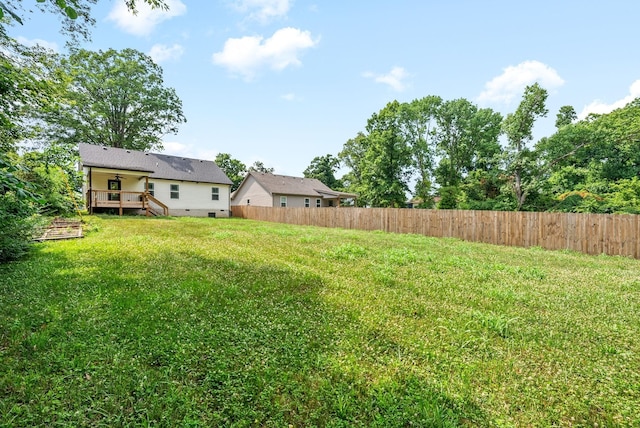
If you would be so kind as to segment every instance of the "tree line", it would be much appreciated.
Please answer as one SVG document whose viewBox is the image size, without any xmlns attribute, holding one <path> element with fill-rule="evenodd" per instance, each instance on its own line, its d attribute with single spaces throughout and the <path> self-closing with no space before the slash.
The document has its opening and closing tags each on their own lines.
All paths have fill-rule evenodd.
<svg viewBox="0 0 640 428">
<path fill-rule="evenodd" d="M 640 98 L 608 114 L 592 114 L 579 121 L 573 106 L 562 106 L 556 115 L 556 131 L 534 143 L 532 131 L 536 120 L 547 115 L 547 91 L 537 83 L 526 87 L 516 110 L 505 117 L 490 109 L 478 107 L 466 99 L 446 101 L 437 96 L 429 96 L 406 103 L 393 101 L 369 118 L 364 130 L 346 142 L 339 153 L 316 157 L 304 174 L 329 181 L 339 189 L 359 194 L 358 205 L 376 207 L 404 207 L 409 199 L 422 208 L 610 213 L 640 213 Z M 348 172 L 338 180 L 334 175 L 341 165 Z"/>
</svg>

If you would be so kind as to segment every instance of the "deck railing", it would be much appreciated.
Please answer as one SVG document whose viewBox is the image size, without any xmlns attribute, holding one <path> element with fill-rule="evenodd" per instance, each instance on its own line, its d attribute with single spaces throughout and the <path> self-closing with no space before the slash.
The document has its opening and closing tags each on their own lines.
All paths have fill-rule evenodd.
<svg viewBox="0 0 640 428">
<path fill-rule="evenodd" d="M 147 215 L 168 215 L 168 207 L 148 193 L 144 192 L 113 190 L 90 190 L 87 195 L 87 200 L 90 201 L 90 208 L 109 208 L 118 209 L 121 216 L 124 209 L 138 209 L 145 210 Z"/>
</svg>

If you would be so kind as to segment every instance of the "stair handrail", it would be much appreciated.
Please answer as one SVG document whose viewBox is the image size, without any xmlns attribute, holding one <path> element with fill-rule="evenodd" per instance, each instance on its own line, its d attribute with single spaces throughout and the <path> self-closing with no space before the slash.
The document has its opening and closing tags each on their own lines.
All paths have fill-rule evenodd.
<svg viewBox="0 0 640 428">
<path fill-rule="evenodd" d="M 169 215 L 169 210 L 168 206 L 163 203 L 148 192 L 145 192 L 145 197 L 148 207 L 148 202 L 152 202 L 162 208 L 164 217 Z"/>
</svg>

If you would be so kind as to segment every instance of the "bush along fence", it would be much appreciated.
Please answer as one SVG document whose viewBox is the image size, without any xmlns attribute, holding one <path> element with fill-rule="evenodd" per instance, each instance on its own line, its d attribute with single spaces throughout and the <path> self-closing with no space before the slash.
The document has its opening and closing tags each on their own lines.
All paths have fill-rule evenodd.
<svg viewBox="0 0 640 428">
<path fill-rule="evenodd" d="M 395 233 L 411 233 L 434 237 L 451 237 L 469 241 L 511 246 L 528 247 L 536 246 L 552 250 L 568 249 L 589 254 L 619 255 L 640 258 L 640 215 L 530 212 L 479 211 L 465 210 L 438 210 L 379 208 L 279 208 L 248 206 L 232 206 L 232 213 L 235 217 L 300 225 L 367 230 L 378 230 Z"/>
</svg>

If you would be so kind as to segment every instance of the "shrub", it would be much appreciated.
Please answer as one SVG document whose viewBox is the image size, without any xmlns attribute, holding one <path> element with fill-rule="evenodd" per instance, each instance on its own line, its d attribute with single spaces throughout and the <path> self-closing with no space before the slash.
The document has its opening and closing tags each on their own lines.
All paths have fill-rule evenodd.
<svg viewBox="0 0 640 428">
<path fill-rule="evenodd" d="M 20 167 L 11 163 L 5 156 L 0 156 L 0 263 L 18 258 L 26 252 L 33 236 L 38 219 L 38 205 L 41 201 L 32 192 L 35 186 L 19 178 L 16 174 L 22 172 Z"/>
<path fill-rule="evenodd" d="M 43 215 L 68 215 L 74 211 L 74 195 L 69 193 L 69 190 L 66 185 L 64 176 L 65 172 L 62 168 L 54 166 L 49 167 L 43 166 L 37 166 L 30 171 L 29 178 L 37 187 L 39 195 L 44 199 L 44 203 L 41 209 Z"/>
<path fill-rule="evenodd" d="M 0 195 L 0 263 L 19 258 L 26 252 L 33 237 L 34 230 L 37 223 L 37 208 L 35 202 L 28 199 L 19 197 L 15 192 L 10 191 Z"/>
<path fill-rule="evenodd" d="M 458 201 L 457 201 L 460 192 L 458 188 L 454 186 L 447 186 L 441 188 L 439 194 L 440 192 L 441 199 L 438 204 L 438 209 L 456 209 L 458 205 Z"/>
</svg>

